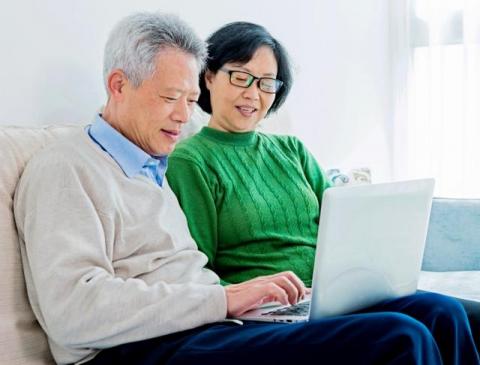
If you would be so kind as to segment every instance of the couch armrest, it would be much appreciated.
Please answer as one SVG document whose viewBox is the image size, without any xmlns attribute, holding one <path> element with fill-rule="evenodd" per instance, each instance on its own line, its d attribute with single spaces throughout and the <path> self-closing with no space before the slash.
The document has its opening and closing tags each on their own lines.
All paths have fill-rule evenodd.
<svg viewBox="0 0 480 365">
<path fill-rule="evenodd" d="M 433 271 L 459 271 L 480 270 L 480 199 L 458 199 L 434 198 L 433 200 L 422 270 Z"/>
</svg>

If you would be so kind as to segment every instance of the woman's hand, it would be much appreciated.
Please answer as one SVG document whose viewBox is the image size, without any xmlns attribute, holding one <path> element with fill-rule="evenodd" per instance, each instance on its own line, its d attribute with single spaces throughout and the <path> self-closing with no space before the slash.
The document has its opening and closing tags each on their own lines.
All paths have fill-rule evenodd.
<svg viewBox="0 0 480 365">
<path fill-rule="evenodd" d="M 277 301 L 284 305 L 295 304 L 304 297 L 308 290 L 300 279 L 292 271 L 288 271 L 268 276 L 263 276 L 238 284 L 227 285 L 225 288 L 227 299 L 227 315 L 231 317 L 240 315 L 265 303 Z"/>
</svg>

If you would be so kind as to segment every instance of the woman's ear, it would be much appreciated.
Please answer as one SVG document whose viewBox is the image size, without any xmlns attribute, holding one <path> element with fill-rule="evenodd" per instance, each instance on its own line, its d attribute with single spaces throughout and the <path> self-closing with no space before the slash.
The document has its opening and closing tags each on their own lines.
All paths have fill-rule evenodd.
<svg viewBox="0 0 480 365">
<path fill-rule="evenodd" d="M 207 69 L 204 76 L 205 84 L 207 89 L 210 90 L 211 86 L 216 75 L 212 71 L 208 70 Z"/>
</svg>

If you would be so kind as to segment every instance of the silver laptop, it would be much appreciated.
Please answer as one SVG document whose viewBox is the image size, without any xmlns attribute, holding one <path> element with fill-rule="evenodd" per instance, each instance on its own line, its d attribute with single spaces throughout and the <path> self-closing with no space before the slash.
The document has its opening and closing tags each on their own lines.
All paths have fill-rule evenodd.
<svg viewBox="0 0 480 365">
<path fill-rule="evenodd" d="M 238 319 L 247 320 L 277 322 L 296 322 L 322 318 L 349 313 L 374 305 L 384 300 L 409 295 L 416 291 L 423 255 L 429 219 L 434 183 L 433 179 L 417 180 L 327 189 L 323 195 L 312 286 L 311 298 L 292 306 L 282 306 L 270 304 L 244 314 Z"/>
</svg>

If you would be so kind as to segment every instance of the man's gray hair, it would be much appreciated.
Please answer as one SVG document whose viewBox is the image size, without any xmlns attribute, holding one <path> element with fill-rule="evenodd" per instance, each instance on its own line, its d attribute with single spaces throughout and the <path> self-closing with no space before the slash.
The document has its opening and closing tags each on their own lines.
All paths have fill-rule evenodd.
<svg viewBox="0 0 480 365">
<path fill-rule="evenodd" d="M 154 13 L 138 13 L 128 16 L 120 21 L 112 30 L 105 46 L 103 75 L 105 85 L 108 94 L 108 76 L 115 69 L 122 69 L 134 87 L 139 87 L 142 81 L 152 76 L 155 70 L 156 56 L 165 48 L 176 48 L 194 56 L 197 61 L 200 70 L 204 67 L 207 51 L 205 42 L 198 37 L 191 27 L 174 14 Z"/>
</svg>

